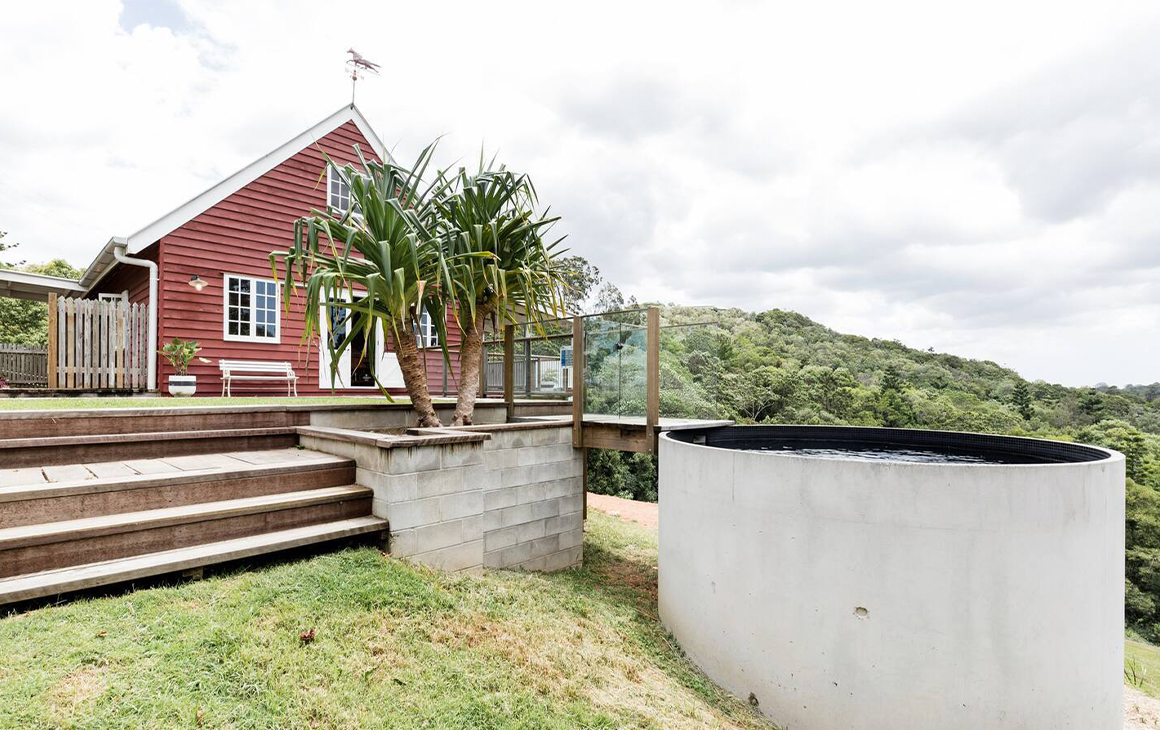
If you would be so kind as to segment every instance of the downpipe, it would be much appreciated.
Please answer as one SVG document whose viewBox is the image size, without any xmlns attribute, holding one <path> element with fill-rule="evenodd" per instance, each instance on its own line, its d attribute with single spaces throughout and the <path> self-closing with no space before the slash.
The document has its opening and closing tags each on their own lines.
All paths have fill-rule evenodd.
<svg viewBox="0 0 1160 730">
<path fill-rule="evenodd" d="M 149 354 L 147 365 L 148 390 L 156 392 L 158 388 L 157 379 L 157 322 L 158 284 L 159 276 L 157 263 L 146 259 L 131 257 L 126 254 L 127 240 L 114 238 L 113 256 L 118 262 L 129 265 L 145 267 L 149 269 L 148 333 L 147 339 Z"/>
</svg>

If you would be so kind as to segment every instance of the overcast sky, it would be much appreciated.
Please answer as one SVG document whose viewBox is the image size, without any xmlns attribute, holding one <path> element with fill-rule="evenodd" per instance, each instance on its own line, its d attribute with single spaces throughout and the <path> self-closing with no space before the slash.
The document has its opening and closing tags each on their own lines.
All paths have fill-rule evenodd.
<svg viewBox="0 0 1160 730">
<path fill-rule="evenodd" d="M 799 311 L 835 329 L 1003 363 L 1031 378 L 1073 384 L 1160 381 L 1160 4 L 1153 2 L 821 2 L 573 3 L 376 3 L 174 0 L 80 0 L 70 3 L 11 3 L 0 14 L 0 227 L 32 262 L 61 256 L 85 266 L 110 236 L 131 233 L 349 102 L 344 51 L 350 46 L 385 67 L 382 76 L 360 82 L 357 103 L 401 161 L 441 134 L 442 161 L 477 158 L 481 145 L 534 177 L 542 198 L 560 215 L 571 246 L 626 292 L 645 300 Z"/>
</svg>

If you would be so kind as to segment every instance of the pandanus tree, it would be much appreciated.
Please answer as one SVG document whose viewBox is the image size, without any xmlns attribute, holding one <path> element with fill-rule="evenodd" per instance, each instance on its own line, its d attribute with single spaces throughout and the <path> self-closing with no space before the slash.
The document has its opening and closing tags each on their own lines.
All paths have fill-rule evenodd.
<svg viewBox="0 0 1160 730">
<path fill-rule="evenodd" d="M 463 167 L 455 175 L 439 174 L 434 197 L 444 261 L 449 269 L 444 295 L 452 304 L 462 334 L 459 358 L 460 373 L 453 425 L 470 424 L 480 383 L 483 340 L 487 324 L 526 322 L 539 327 L 545 319 L 563 315 L 563 269 L 555 264 L 560 240 L 548 245 L 543 236 L 557 219 L 537 211 L 536 191 L 529 177 L 481 162 L 478 171 L 471 175 Z"/>
<path fill-rule="evenodd" d="M 442 344 L 446 342 L 447 287 L 450 270 L 443 248 L 438 243 L 441 188 L 447 183 L 438 175 L 432 183 L 423 182 L 435 145 L 426 147 L 411 168 L 365 159 L 356 145 L 361 171 L 350 165 L 340 166 L 327 157 L 327 167 L 349 185 L 351 204 L 347 211 L 315 210 L 295 223 L 292 248 L 271 254 L 271 263 L 277 275 L 279 260 L 284 268 L 284 295 L 287 308 L 300 287 L 305 286 L 305 340 L 311 342 L 325 320 L 328 332 L 346 332 L 344 337 L 325 337 L 319 346 L 329 348 L 333 378 L 341 355 L 359 341 L 363 343 L 359 357 L 365 357 L 379 327 L 394 345 L 406 389 L 421 426 L 441 426 L 428 391 L 425 356 L 418 348 L 414 332 L 421 313 L 426 309 Z M 334 311 L 341 313 L 343 327 L 336 328 Z M 449 357 L 444 344 L 444 359 Z"/>
</svg>

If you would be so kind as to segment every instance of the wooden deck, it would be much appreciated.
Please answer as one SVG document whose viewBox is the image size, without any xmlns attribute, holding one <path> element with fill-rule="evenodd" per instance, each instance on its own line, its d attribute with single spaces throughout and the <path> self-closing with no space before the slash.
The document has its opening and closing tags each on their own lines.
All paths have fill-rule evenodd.
<svg viewBox="0 0 1160 730">
<path fill-rule="evenodd" d="M 727 426 L 735 423 L 730 420 L 689 419 L 681 418 L 659 418 L 651 431 L 646 417 L 618 416 L 586 413 L 583 417 L 583 426 L 579 444 L 586 448 L 601 448 L 644 453 L 654 453 L 659 434 L 666 431 L 689 430 Z"/>
<path fill-rule="evenodd" d="M 289 462 L 304 464 L 337 461 L 336 457 L 325 454 L 292 448 L 256 451 L 242 451 L 210 454 L 76 464 L 68 464 L 0 470 L 0 487 L 30 486 L 51 483 L 73 482 L 143 475 L 160 475 L 199 471 L 222 471 L 260 465 Z"/>
</svg>

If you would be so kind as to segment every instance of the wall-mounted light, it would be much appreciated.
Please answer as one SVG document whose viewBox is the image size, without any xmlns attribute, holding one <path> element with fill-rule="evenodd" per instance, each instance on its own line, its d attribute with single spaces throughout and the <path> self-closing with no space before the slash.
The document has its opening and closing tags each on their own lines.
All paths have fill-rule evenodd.
<svg viewBox="0 0 1160 730">
<path fill-rule="evenodd" d="M 188 282 L 191 287 L 200 292 L 209 283 L 202 279 L 199 274 L 193 274 Z"/>
</svg>

